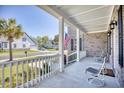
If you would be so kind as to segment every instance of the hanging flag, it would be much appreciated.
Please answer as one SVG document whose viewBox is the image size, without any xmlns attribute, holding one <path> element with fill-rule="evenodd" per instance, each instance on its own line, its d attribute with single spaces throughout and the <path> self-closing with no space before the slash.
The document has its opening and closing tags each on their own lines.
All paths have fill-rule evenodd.
<svg viewBox="0 0 124 93">
<path fill-rule="evenodd" d="M 68 33 L 65 32 L 64 45 L 64 49 L 66 49 L 69 41 L 70 41 L 71 38 Z"/>
</svg>

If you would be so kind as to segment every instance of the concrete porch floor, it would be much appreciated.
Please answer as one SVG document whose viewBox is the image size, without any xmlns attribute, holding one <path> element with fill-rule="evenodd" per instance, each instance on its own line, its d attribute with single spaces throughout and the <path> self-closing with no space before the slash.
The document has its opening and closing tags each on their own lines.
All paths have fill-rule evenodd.
<svg viewBox="0 0 124 93">
<path fill-rule="evenodd" d="M 60 73 L 55 74 L 57 75 L 52 75 L 52 76 L 46 79 L 41 81 L 41 83 L 36 87 L 41 88 L 91 88 L 96 87 L 88 83 L 87 78 L 88 77 L 85 73 L 85 70 L 86 68 L 91 66 L 92 67 L 98 68 L 100 67 L 102 63 L 100 62 L 95 62 L 95 60 L 93 58 L 89 57 L 83 59 L 79 62 L 76 62 L 71 64 L 66 67 L 64 72 Z M 104 76 L 105 86 L 103 87 L 110 88 L 118 88 L 119 86 L 117 80 L 113 77 L 108 76 Z M 106 62 L 106 65 L 109 69 L 111 66 L 111 65 L 107 63 Z M 99 78 L 103 78 L 102 76 Z"/>
</svg>

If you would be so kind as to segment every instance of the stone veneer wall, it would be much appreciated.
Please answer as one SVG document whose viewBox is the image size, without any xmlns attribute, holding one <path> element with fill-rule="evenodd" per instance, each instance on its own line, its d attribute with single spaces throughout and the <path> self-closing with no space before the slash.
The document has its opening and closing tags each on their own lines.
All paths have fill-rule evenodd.
<svg viewBox="0 0 124 93">
<path fill-rule="evenodd" d="M 84 43 L 84 47 L 87 53 L 87 56 L 93 56 L 91 57 L 96 56 L 102 55 L 101 54 L 102 50 L 105 51 L 106 51 L 107 41 L 107 35 L 106 37 L 107 33 L 105 32 L 101 32 L 97 33 L 91 33 L 85 34 L 84 38 L 85 42 Z"/>
</svg>

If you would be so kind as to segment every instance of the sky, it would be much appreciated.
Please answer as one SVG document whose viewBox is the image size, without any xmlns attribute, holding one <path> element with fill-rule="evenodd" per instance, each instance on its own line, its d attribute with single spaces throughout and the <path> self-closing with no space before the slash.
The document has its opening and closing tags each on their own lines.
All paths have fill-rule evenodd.
<svg viewBox="0 0 124 93">
<path fill-rule="evenodd" d="M 50 37 L 48 38 L 53 38 L 54 36 L 54 35 L 58 34 L 59 30 L 58 20 L 54 17 L 43 10 L 39 8 L 36 6 L 31 5 L 25 6 L 24 5 L 22 6 L 23 5 L 18 6 L 10 5 L 6 6 L 6 5 L 4 6 L 0 5 L 0 18 L 2 18 L 7 19 L 12 18 L 16 19 L 17 24 L 21 24 L 23 31 L 27 33 L 29 35 L 34 37 L 38 36 L 42 36 L 47 35 Z"/>
</svg>

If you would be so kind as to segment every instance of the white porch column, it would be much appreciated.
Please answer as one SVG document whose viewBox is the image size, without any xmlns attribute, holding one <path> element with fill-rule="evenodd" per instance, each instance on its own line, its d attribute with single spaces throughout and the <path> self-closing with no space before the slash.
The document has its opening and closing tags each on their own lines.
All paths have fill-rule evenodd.
<svg viewBox="0 0 124 93">
<path fill-rule="evenodd" d="M 78 28 L 76 29 L 77 35 L 77 61 L 81 60 L 80 59 L 80 48 L 79 50 L 80 46 L 80 40 L 79 42 L 80 36 L 80 32 Z"/>
<path fill-rule="evenodd" d="M 82 50 L 85 51 L 84 48 L 84 32 L 81 33 L 83 33 L 82 42 Z"/>
<path fill-rule="evenodd" d="M 64 18 L 62 17 L 60 17 L 59 22 L 59 49 L 60 59 L 59 57 L 60 65 L 60 72 L 63 72 L 64 70 Z"/>
</svg>

